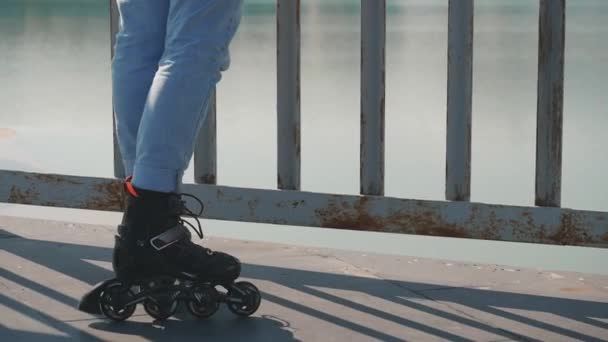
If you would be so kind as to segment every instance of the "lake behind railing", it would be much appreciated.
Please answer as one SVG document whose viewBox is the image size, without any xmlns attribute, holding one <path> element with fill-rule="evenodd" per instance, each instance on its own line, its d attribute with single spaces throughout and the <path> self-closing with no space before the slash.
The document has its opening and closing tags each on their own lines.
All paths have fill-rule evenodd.
<svg viewBox="0 0 608 342">
<path fill-rule="evenodd" d="M 112 155 L 109 36 L 107 0 L 5 0 L 0 3 L 0 122 L 0 168 L 108 177 L 112 175 Z M 473 109 L 472 201 L 533 206 L 535 142 L 538 23 L 538 0 L 477 1 L 475 13 Z M 386 139 L 386 195 L 408 198 L 443 199 L 445 179 L 447 0 L 426 1 L 389 1 L 387 26 Z M 302 5 L 302 190 L 358 194 L 360 21 L 359 1 L 303 0 Z M 232 47 L 233 65 L 218 87 L 218 183 L 226 185 L 268 188 L 276 187 L 276 66 L 274 1 L 247 1 L 242 25 Z M 608 42 L 608 1 L 567 1 L 562 207 L 608 211 Z M 427 256 L 608 272 L 598 261 L 607 257 L 604 251 L 475 241 L 460 242 L 422 237 L 398 237 L 376 234 L 372 244 L 365 242 L 371 234 L 279 228 L 259 225 L 218 222 L 208 226 L 210 234 L 302 243 Z M 57 209 L 37 209 L 0 205 L 0 214 L 54 215 Z M 74 215 L 63 219 L 98 220 L 113 224 L 115 215 L 65 211 Z"/>
</svg>

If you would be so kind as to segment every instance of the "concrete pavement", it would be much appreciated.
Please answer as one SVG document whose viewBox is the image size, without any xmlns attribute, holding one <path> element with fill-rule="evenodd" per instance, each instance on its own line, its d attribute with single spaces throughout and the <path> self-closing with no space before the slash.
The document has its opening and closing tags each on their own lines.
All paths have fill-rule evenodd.
<svg viewBox="0 0 608 342">
<path fill-rule="evenodd" d="M 202 241 L 206 246 L 237 255 L 244 263 L 244 278 L 253 282 L 262 290 L 264 299 L 259 311 L 249 319 L 238 319 L 224 308 L 208 321 L 196 321 L 183 309 L 177 316 L 163 323 L 154 322 L 139 306 L 135 315 L 125 323 L 115 323 L 77 311 L 76 306 L 81 295 L 97 282 L 112 276 L 110 262 L 114 227 L 8 217 L 0 217 L 0 341 L 152 341 L 163 340 L 186 341 L 432 341 L 439 340 L 462 341 L 567 341 L 576 340 L 593 341 L 608 340 L 608 276 L 514 268 L 507 266 L 475 264 L 397 256 L 364 254 L 357 252 L 212 238 Z"/>
</svg>

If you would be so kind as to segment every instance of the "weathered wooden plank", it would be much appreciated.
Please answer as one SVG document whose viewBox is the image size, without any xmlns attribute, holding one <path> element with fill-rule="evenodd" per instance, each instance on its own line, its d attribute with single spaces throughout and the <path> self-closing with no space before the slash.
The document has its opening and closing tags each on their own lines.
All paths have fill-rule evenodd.
<svg viewBox="0 0 608 342">
<path fill-rule="evenodd" d="M 386 0 L 361 0 L 361 94 L 360 99 L 361 103 L 360 162 L 360 194 L 380 196 L 384 194 L 385 158 L 385 61 L 386 35 Z"/>
<path fill-rule="evenodd" d="M 301 149 L 300 96 L 300 71 L 301 67 L 300 34 L 300 0 L 278 0 L 277 5 L 277 118 L 278 122 L 277 161 L 277 180 L 279 189 L 290 190 L 300 190 L 301 160 L 300 153 Z"/>
<path fill-rule="evenodd" d="M 446 199 L 454 201 L 469 201 L 471 190 L 471 133 L 472 111 L 473 52 L 474 0 L 450 0 L 449 5 L 448 34 L 448 74 L 447 103 L 446 186 Z"/>
<path fill-rule="evenodd" d="M 183 191 L 201 198 L 205 206 L 203 217 L 211 219 L 358 230 L 464 238 L 604 247 L 608 247 L 608 212 L 599 212 L 554 208 L 509 206 L 464 202 L 414 200 L 375 196 L 360 196 L 303 192 L 253 189 L 206 185 L 184 184 Z M 119 180 L 58 175 L 41 174 L 0 170 L 0 202 L 115 211 L 121 210 L 123 199 L 122 185 Z"/>
<path fill-rule="evenodd" d="M 565 0 L 540 0 L 538 71 L 537 125 L 536 164 L 535 204 L 539 206 L 559 207 L 561 203 L 562 146 L 564 71 L 565 28 Z"/>
</svg>

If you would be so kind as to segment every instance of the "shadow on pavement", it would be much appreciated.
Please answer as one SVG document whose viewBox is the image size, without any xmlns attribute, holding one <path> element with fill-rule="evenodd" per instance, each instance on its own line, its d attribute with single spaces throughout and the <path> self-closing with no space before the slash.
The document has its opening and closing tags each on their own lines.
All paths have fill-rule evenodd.
<svg viewBox="0 0 608 342">
<path fill-rule="evenodd" d="M 509 339 L 533 341 L 531 337 L 522 335 L 521 331 L 510 331 L 482 321 L 466 314 L 457 314 L 410 299 L 424 299 L 458 305 L 560 335 L 564 338 L 588 341 L 600 341 L 595 336 L 514 313 L 513 310 L 524 310 L 552 314 L 606 330 L 606 323 L 592 318 L 608 319 L 608 304 L 599 302 L 457 287 L 444 287 L 439 290 L 421 291 L 414 290 L 429 284 L 361 277 L 351 275 L 326 273 L 245 263 L 243 277 L 267 281 L 406 327 L 424 332 L 440 339 L 455 341 L 466 341 L 470 340 L 446 331 L 442 327 L 414 321 L 378 307 L 373 307 L 359 303 L 354 299 L 346 298 L 322 291 L 317 288 L 344 290 L 362 293 L 457 323 Z M 181 312 L 173 319 L 159 325 L 132 321 L 116 323 L 93 319 L 89 328 L 151 339 L 174 338 L 180 341 L 212 339 L 240 340 L 246 337 L 247 341 L 291 341 L 295 339 L 293 330 L 286 321 L 271 316 L 251 317 L 247 319 L 236 318 L 222 308 L 211 320 L 198 321 Z M 112 277 L 112 272 L 84 260 L 111 261 L 111 248 L 27 239 L 0 230 L 1 240 L 6 251 L 92 285 L 102 280 Z M 331 312 L 324 311 L 293 299 L 267 291 L 261 286 L 264 300 L 368 336 L 385 341 L 401 341 L 404 337 L 392 335 L 372 325 L 362 325 Z M 0 304 L 40 321 L 68 335 L 68 337 L 39 334 L 15 330 L 0 326 L 14 339 L 36 340 L 42 337 L 49 341 L 63 341 L 69 338 L 84 340 L 99 340 L 95 336 L 74 327 L 59 318 L 51 317 L 43 312 L 0 293 Z M 26 275 L 2 268 L 0 272 L 1 277 L 72 307 L 78 306 L 76 300 L 44 284 L 28 279 Z"/>
</svg>

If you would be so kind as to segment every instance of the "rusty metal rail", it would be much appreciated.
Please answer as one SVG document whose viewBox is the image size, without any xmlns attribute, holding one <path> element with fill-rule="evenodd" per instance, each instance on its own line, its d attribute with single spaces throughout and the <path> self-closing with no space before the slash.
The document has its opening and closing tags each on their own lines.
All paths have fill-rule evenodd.
<svg viewBox="0 0 608 342">
<path fill-rule="evenodd" d="M 361 104 L 360 167 L 360 194 L 380 196 L 384 194 L 385 154 L 385 64 L 386 18 L 386 0 L 377 0 L 375 1 L 362 1 L 361 22 L 361 94 L 360 98 Z"/>
<path fill-rule="evenodd" d="M 300 190 L 301 165 L 301 116 L 300 111 L 301 107 L 300 78 L 301 65 L 300 40 L 300 0 L 277 1 L 277 129 L 277 184 L 279 189 L 288 190 Z"/>
<path fill-rule="evenodd" d="M 384 131 L 386 0 L 361 0 L 361 97 L 360 196 L 306 192 L 300 191 L 300 0 L 277 0 L 277 102 L 278 138 L 277 190 L 254 189 L 217 186 L 215 101 L 210 105 L 208 117 L 199 135 L 194 160 L 196 184 L 184 184 L 182 191 L 201 197 L 205 205 L 204 217 L 211 219 L 398 233 L 465 238 L 603 247 L 608 249 L 608 213 L 560 208 L 565 14 L 565 0 L 539 0 L 539 48 L 536 186 L 536 208 L 470 203 L 474 8 L 474 0 L 449 0 L 447 65 L 448 69 L 446 159 L 446 201 L 427 201 L 384 197 Z M 0 202 L 88 209 L 120 211 L 124 201 L 120 180 L 44 174 L 0 170 Z M 114 0 L 110 0 L 112 39 L 118 28 L 118 15 Z M 115 178 L 124 177 L 119 153 L 115 147 Z"/>
<path fill-rule="evenodd" d="M 565 39 L 565 0 L 541 0 L 540 4 L 539 27 L 537 119 L 537 126 L 535 200 L 535 205 L 559 207 L 561 203 L 561 192 L 563 117 L 564 63 Z"/>
<path fill-rule="evenodd" d="M 306 192 L 240 188 L 223 186 L 185 184 L 182 190 L 201 198 L 205 206 L 204 218 L 236 221 L 374 231 L 382 232 L 479 239 L 608 247 L 608 213 L 543 207 L 521 207 L 462 202 L 412 200 L 377 196 L 357 196 Z M 117 211 L 122 209 L 123 195 L 121 181 L 110 179 L 42 174 L 11 171 L 0 171 L 0 200 L 4 202 L 74 208 Z M 196 203 L 188 203 L 194 207 Z"/>
<path fill-rule="evenodd" d="M 471 147 L 473 64 L 473 10 L 473 0 L 449 1 L 448 22 L 448 70 L 447 107 L 446 160 L 446 190 L 445 195 L 447 200 L 470 201 L 471 173 Z"/>
</svg>

